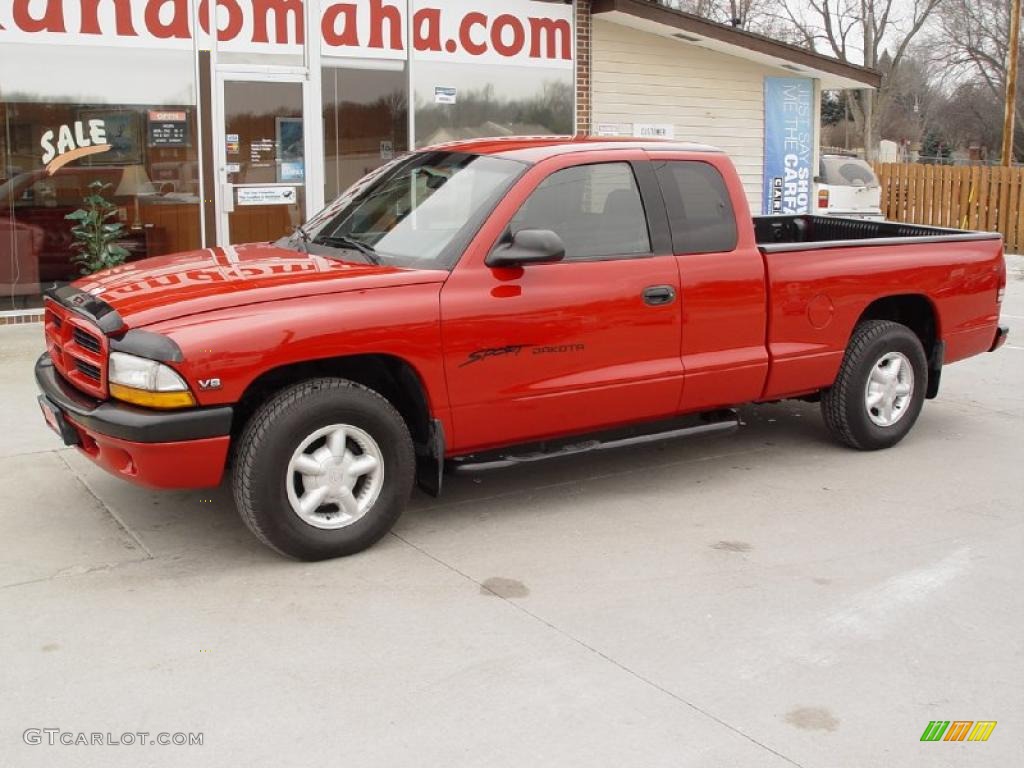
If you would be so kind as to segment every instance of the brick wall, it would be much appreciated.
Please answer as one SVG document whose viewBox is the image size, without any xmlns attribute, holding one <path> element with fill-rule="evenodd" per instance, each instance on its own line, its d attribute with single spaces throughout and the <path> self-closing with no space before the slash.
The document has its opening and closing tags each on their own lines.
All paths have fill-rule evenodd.
<svg viewBox="0 0 1024 768">
<path fill-rule="evenodd" d="M 591 0 L 575 0 L 576 22 L 576 134 L 590 134 L 591 128 Z"/>
</svg>

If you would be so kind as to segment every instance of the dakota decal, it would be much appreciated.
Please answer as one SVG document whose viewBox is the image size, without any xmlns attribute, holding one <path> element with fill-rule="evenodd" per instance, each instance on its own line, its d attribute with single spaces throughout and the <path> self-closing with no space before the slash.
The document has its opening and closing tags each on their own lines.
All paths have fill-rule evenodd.
<svg viewBox="0 0 1024 768">
<path fill-rule="evenodd" d="M 585 351 L 585 345 L 578 343 L 560 345 L 547 345 L 543 346 L 530 344 L 508 345 L 501 347 L 481 349 L 470 353 L 466 360 L 458 367 L 463 367 L 495 357 L 510 356 L 517 356 L 524 350 L 530 349 L 532 355 L 566 354 Z"/>
</svg>

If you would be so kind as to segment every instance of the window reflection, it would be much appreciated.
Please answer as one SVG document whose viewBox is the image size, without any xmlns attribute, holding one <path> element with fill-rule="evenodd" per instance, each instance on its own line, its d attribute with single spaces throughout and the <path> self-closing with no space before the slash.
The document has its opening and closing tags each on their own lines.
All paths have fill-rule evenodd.
<svg viewBox="0 0 1024 768">
<path fill-rule="evenodd" d="M 408 150 L 408 122 L 407 73 L 402 62 L 374 62 L 372 69 L 364 67 L 356 68 L 349 63 L 340 68 L 324 68 L 322 75 L 324 134 L 325 146 L 325 199 L 330 201 L 363 176 Z"/>
<path fill-rule="evenodd" d="M 41 289 L 79 276 L 71 261 L 72 225 L 64 216 L 81 207 L 92 182 L 106 184 L 103 196 L 117 206 L 117 220 L 125 225 L 121 246 L 135 259 L 195 248 L 200 244 L 200 199 L 193 56 L 189 51 L 131 51 L 132 66 L 126 69 L 124 49 L 51 46 L 0 45 L 0 70 L 3 74 L 0 108 L 0 289 L 5 310 L 39 305 Z M 45 66 L 25 67 L 27 61 L 39 61 L 42 50 Z"/>
<path fill-rule="evenodd" d="M 470 138 L 519 135 L 569 134 L 573 132 L 572 122 L 574 95 L 572 70 L 532 67 L 490 66 L 416 61 L 414 70 L 417 147 Z"/>
</svg>

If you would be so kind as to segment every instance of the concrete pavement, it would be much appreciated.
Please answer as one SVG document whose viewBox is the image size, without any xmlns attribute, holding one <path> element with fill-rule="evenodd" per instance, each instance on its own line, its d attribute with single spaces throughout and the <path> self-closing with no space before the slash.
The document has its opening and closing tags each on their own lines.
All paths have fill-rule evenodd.
<svg viewBox="0 0 1024 768">
<path fill-rule="evenodd" d="M 158 493 L 131 487 L 96 470 L 47 431 L 35 406 L 30 366 L 41 348 L 39 325 L 0 328 L 0 388 L 8 402 L 0 447 L 0 692 L 0 766 L 186 765 L 577 766 L 1014 766 L 1024 764 L 1020 707 L 1024 700 L 1024 585 L 1020 565 L 1024 544 L 1024 260 L 1015 259 L 1004 314 L 1013 331 L 1008 349 L 947 368 L 939 401 L 929 402 L 912 436 L 892 451 L 862 454 L 831 444 L 814 405 L 787 403 L 743 409 L 747 426 L 739 434 L 572 458 L 478 476 L 453 478 L 439 501 L 419 495 L 392 535 L 360 556 L 319 564 L 290 563 L 256 543 L 238 519 L 227 487 L 204 493 Z M 203 746 L 33 746 L 22 743 L 28 728 L 58 728 L 67 732 L 203 732 Z M 929 720 L 999 720 L 986 743 L 920 743 Z"/>
</svg>

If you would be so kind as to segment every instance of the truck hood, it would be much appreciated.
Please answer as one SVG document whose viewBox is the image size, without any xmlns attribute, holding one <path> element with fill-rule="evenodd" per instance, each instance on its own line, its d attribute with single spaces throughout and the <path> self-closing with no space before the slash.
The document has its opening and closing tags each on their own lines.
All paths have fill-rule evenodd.
<svg viewBox="0 0 1024 768">
<path fill-rule="evenodd" d="M 151 258 L 122 265 L 76 281 L 74 286 L 101 299 L 117 311 L 127 327 L 138 327 L 207 311 L 313 295 L 414 284 L 442 282 L 449 274 L 442 270 L 416 270 L 343 261 L 264 244 L 254 244 L 200 250 Z"/>
</svg>

